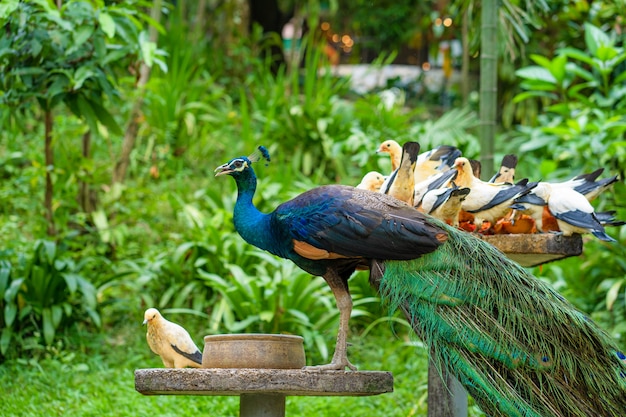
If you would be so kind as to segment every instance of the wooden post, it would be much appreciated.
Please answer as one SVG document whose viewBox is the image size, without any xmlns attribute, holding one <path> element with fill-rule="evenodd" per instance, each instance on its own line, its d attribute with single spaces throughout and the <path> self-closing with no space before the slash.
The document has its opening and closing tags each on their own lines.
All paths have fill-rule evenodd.
<svg viewBox="0 0 626 417">
<path fill-rule="evenodd" d="M 242 394 L 240 397 L 240 417 L 285 417 L 285 395 L 275 394 Z"/>
<path fill-rule="evenodd" d="M 444 370 L 440 373 L 432 361 L 429 361 L 428 376 L 428 417 L 466 417 L 468 413 L 468 394 L 458 380 Z"/>
</svg>

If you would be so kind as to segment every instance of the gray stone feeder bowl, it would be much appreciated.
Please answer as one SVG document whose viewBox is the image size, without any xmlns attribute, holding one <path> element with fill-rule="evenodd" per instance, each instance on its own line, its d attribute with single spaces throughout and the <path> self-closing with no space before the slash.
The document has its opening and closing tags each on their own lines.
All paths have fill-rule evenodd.
<svg viewBox="0 0 626 417">
<path fill-rule="evenodd" d="M 205 341 L 202 364 L 203 368 L 244 368 L 267 369 L 302 369 L 306 364 L 305 354 L 302 336 L 275 334 L 222 334 L 205 336 Z"/>
</svg>

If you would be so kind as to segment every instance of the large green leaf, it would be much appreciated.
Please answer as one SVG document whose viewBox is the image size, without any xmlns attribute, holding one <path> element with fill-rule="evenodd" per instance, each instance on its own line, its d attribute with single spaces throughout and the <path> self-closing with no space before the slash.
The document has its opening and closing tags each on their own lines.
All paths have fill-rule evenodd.
<svg viewBox="0 0 626 417">
<path fill-rule="evenodd" d="M 15 302 L 15 300 L 20 289 L 24 281 L 24 279 L 23 278 L 20 278 L 12 280 L 9 286 L 4 293 L 3 297 L 5 302 L 9 303 L 11 302 Z"/>
<path fill-rule="evenodd" d="M 97 102 L 89 99 L 89 103 L 98 121 L 104 126 L 112 133 L 116 135 L 122 135 L 123 133 L 119 125 L 114 118 L 108 111 L 104 106 Z"/>
<path fill-rule="evenodd" d="M 85 65 L 85 66 L 78 67 L 74 73 L 73 78 L 73 86 L 72 88 L 74 92 L 81 89 L 85 81 L 90 78 L 94 76 L 94 71 L 89 66 Z"/>
<path fill-rule="evenodd" d="M 87 124 L 92 132 L 97 132 L 98 130 L 97 125 L 98 119 L 90 101 L 81 93 L 76 94 L 76 103 L 79 113 L 77 116 L 81 117 Z"/>
<path fill-rule="evenodd" d="M 516 95 L 513 100 L 514 104 L 530 98 L 534 98 L 543 97 L 555 100 L 559 97 L 555 94 L 547 91 L 527 91 Z"/>
<path fill-rule="evenodd" d="M 527 80 L 541 81 L 553 84 L 556 83 L 556 79 L 549 69 L 538 66 L 530 66 L 519 69 L 515 73 L 516 75 Z"/>
<path fill-rule="evenodd" d="M 72 273 L 61 273 L 62 276 L 65 281 L 66 284 L 69 291 L 70 295 L 74 294 L 78 286 L 78 279 L 81 278 L 78 274 Z"/>
<path fill-rule="evenodd" d="M 18 306 L 14 302 L 10 302 L 5 305 L 4 310 L 4 321 L 6 326 L 8 327 L 12 326 L 18 311 Z"/>
<path fill-rule="evenodd" d="M 557 56 L 551 61 L 549 69 L 551 73 L 559 84 L 563 84 L 566 76 L 566 71 L 567 57 L 563 56 Z"/>
<path fill-rule="evenodd" d="M 11 327 L 5 327 L 2 331 L 2 332 L 0 336 L 0 354 L 5 355 L 8 350 L 13 334 L 13 331 Z"/>
<path fill-rule="evenodd" d="M 0 260 L 0 294 L 4 294 L 9 284 L 10 275 L 11 271 L 11 265 L 9 261 L 4 260 Z"/>
<path fill-rule="evenodd" d="M 85 25 L 79 27 L 74 30 L 73 35 L 73 39 L 74 43 L 66 52 L 66 56 L 70 54 L 81 46 L 86 42 L 87 42 L 94 32 L 94 27 L 90 25 Z"/>
<path fill-rule="evenodd" d="M 112 38 L 115 36 L 115 32 L 116 28 L 114 19 L 109 14 L 104 11 L 100 11 L 98 16 L 98 20 L 100 24 L 102 31 L 106 34 L 108 38 Z"/>
<path fill-rule="evenodd" d="M 55 304 L 50 307 L 52 324 L 55 330 L 57 329 L 62 319 L 63 315 L 63 308 L 61 305 Z M 71 306 L 67 303 L 63 303 L 66 308 L 66 310 L 71 310 Z"/>
<path fill-rule="evenodd" d="M 54 99 L 61 95 L 63 95 L 67 92 L 69 84 L 69 79 L 65 75 L 55 74 L 51 76 L 52 82 L 49 87 L 47 91 L 47 95 L 50 99 Z"/>
<path fill-rule="evenodd" d="M 593 60 L 591 56 L 585 52 L 581 50 L 571 47 L 567 47 L 563 48 L 557 49 L 557 53 L 583 62 L 587 64 L 591 65 L 593 64 Z"/>
<path fill-rule="evenodd" d="M 44 340 L 47 345 L 51 345 L 54 339 L 56 331 L 55 327 L 53 323 L 52 310 L 48 307 L 42 308 L 42 324 Z"/>
<path fill-rule="evenodd" d="M 603 31 L 597 27 L 589 23 L 584 23 L 585 31 L 585 42 L 587 47 L 592 55 L 597 57 L 598 50 L 602 46 L 612 46 L 613 43 L 607 34 Z"/>
<path fill-rule="evenodd" d="M 20 1 L 18 0 L 3 0 L 0 4 L 0 19 L 7 19 L 19 6 Z"/>
<path fill-rule="evenodd" d="M 41 248 L 48 264 L 52 265 L 56 259 L 57 253 L 57 246 L 55 242 L 47 240 L 40 240 L 36 248 Z"/>
</svg>

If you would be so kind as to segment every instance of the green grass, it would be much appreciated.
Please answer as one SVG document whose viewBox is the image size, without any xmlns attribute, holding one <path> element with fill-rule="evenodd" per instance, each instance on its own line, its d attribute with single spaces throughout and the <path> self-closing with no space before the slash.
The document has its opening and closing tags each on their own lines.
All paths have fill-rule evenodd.
<svg viewBox="0 0 626 417">
<path fill-rule="evenodd" d="M 0 365 L 0 388 L 6 401 L 0 401 L 0 416 L 188 416 L 193 415 L 238 416 L 238 397 L 144 396 L 134 390 L 134 369 L 163 367 L 160 359 L 150 351 L 145 341 L 145 327 L 127 323 L 104 333 L 92 335 L 82 334 L 66 339 L 65 346 L 40 352 L 37 358 L 23 358 L 10 360 Z M 415 346 L 405 340 L 406 336 L 397 336 L 385 322 L 364 337 L 356 335 L 351 336 L 350 358 L 362 370 L 383 370 L 393 372 L 395 380 L 394 392 L 372 397 L 288 397 L 286 415 L 291 416 L 319 415 L 326 416 L 370 416 L 374 414 L 392 416 L 426 415 L 426 371 L 427 361 L 424 349 Z"/>
</svg>

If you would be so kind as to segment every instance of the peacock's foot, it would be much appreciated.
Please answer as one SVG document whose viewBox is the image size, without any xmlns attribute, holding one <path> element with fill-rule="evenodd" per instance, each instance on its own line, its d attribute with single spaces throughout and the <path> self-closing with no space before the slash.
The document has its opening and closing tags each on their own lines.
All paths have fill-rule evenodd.
<svg viewBox="0 0 626 417">
<path fill-rule="evenodd" d="M 356 366 L 350 363 L 347 358 L 335 361 L 334 359 L 331 363 L 325 365 L 309 366 L 304 367 L 303 370 L 317 372 L 330 370 L 343 371 L 347 368 L 353 371 L 357 370 Z"/>
</svg>

